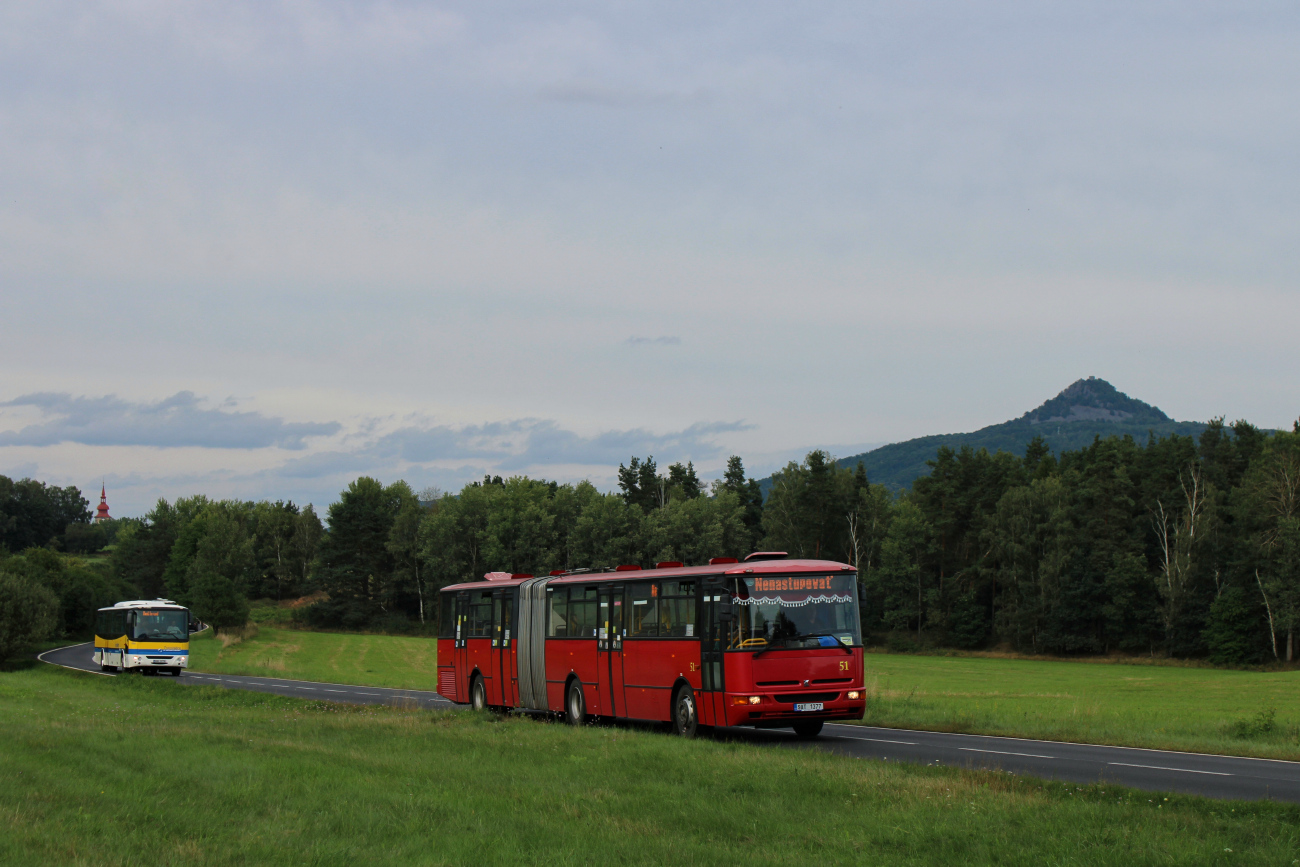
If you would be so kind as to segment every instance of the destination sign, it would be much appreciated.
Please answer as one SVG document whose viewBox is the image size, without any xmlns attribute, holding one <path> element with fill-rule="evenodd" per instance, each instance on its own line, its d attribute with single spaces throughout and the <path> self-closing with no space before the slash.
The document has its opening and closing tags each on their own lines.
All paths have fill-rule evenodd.
<svg viewBox="0 0 1300 867">
<path fill-rule="evenodd" d="M 838 577 L 840 581 L 851 580 L 840 576 L 814 576 L 810 577 L 785 577 L 775 578 L 755 577 L 752 589 L 756 592 L 778 592 L 801 591 L 828 590 L 838 589 L 835 583 Z"/>
</svg>

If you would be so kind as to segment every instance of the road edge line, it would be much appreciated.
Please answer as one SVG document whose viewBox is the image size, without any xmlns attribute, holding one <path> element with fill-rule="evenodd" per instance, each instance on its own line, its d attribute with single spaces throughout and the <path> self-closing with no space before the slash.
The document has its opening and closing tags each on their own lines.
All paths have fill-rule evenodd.
<svg viewBox="0 0 1300 867">
<path fill-rule="evenodd" d="M 827 723 L 836 726 L 862 728 L 874 728 L 884 731 L 907 732 L 911 733 L 1011 740 L 1032 743 L 1120 749 L 1165 754 L 1211 757 L 1300 765 L 1300 760 L 1293 760 L 1237 755 L 1205 753 L 1176 750 L 1163 750 L 1156 748 L 1150 748 L 1080 742 L 1057 741 L 961 732 L 946 732 L 929 730 L 901 729 L 877 726 L 854 726 L 842 723 Z"/>
<path fill-rule="evenodd" d="M 41 662 L 74 671 L 102 676 L 114 677 L 116 675 L 105 672 L 79 668 L 45 660 L 44 657 L 47 653 L 83 646 L 92 642 L 85 642 L 85 643 L 70 645 L 56 648 L 52 648 L 37 655 L 36 659 Z"/>
</svg>

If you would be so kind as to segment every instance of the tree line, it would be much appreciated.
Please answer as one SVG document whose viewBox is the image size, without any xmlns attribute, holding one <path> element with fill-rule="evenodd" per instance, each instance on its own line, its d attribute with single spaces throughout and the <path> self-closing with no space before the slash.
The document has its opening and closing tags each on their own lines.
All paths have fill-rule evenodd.
<svg viewBox="0 0 1300 867">
<path fill-rule="evenodd" d="M 1300 429 L 1278 433 L 1216 419 L 1200 437 L 1097 438 L 1087 447 L 1054 455 L 1041 437 L 1029 443 L 1024 456 L 940 447 L 927 474 L 899 496 L 819 450 L 775 473 L 767 499 L 734 455 L 721 479 L 703 483 L 690 462 L 660 469 L 651 456 L 618 467 L 619 491 L 604 494 L 588 482 L 566 484 L 523 477 L 486 477 L 451 495 L 363 477 L 349 484 L 321 521 L 310 506 L 187 498 L 160 502 L 146 517 L 104 527 L 107 568 L 53 579 L 54 548 L 69 549 L 69 524 L 90 525 L 87 504 L 61 512 L 47 503 L 78 503 L 79 492 L 25 481 L 0 485 L 3 547 L 26 552 L 0 561 L 0 571 L 51 590 L 64 631 L 84 628 L 73 612 L 96 593 L 177 598 L 213 625 L 243 625 L 250 599 L 310 599 L 295 615 L 314 627 L 418 632 L 433 628 L 438 588 L 495 571 L 526 573 L 670 561 L 694 564 L 762 549 L 846 562 L 858 569 L 865 632 L 898 648 L 938 646 L 974 649 L 1003 645 L 1032 654 L 1144 653 L 1239 664 L 1294 659 L 1300 615 Z M 42 490 L 48 502 L 29 519 L 16 503 L 38 502 Z"/>
</svg>

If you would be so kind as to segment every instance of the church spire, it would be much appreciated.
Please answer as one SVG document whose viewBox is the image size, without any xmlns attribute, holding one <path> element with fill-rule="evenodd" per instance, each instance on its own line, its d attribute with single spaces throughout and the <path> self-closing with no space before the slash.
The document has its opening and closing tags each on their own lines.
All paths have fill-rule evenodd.
<svg viewBox="0 0 1300 867">
<path fill-rule="evenodd" d="M 93 519 L 95 523 L 111 520 L 109 512 L 109 507 L 106 501 L 106 483 L 102 482 L 101 489 L 101 499 Z"/>
</svg>

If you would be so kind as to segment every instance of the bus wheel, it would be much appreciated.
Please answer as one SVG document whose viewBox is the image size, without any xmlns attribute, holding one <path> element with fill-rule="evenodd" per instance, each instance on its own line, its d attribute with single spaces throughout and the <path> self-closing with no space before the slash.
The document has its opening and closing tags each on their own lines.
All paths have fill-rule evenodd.
<svg viewBox="0 0 1300 867">
<path fill-rule="evenodd" d="M 691 687 L 683 685 L 676 693 L 673 704 L 673 725 L 675 733 L 683 737 L 694 738 L 698 729 L 698 712 L 694 694 Z"/>
<path fill-rule="evenodd" d="M 566 719 L 569 724 L 576 726 L 582 726 L 586 719 L 585 700 L 580 682 L 575 680 L 570 682 L 566 700 Z"/>
<path fill-rule="evenodd" d="M 809 720 L 794 723 L 793 728 L 796 735 L 801 738 L 810 738 L 818 736 L 822 730 L 824 723 L 822 720 Z"/>
<path fill-rule="evenodd" d="M 117 666 L 113 665 L 105 664 L 101 664 L 101 670 L 105 672 L 110 672 L 117 673 Z"/>
<path fill-rule="evenodd" d="M 471 704 L 473 711 L 480 712 L 487 710 L 486 688 L 481 675 L 475 675 L 474 679 L 471 685 Z"/>
</svg>

